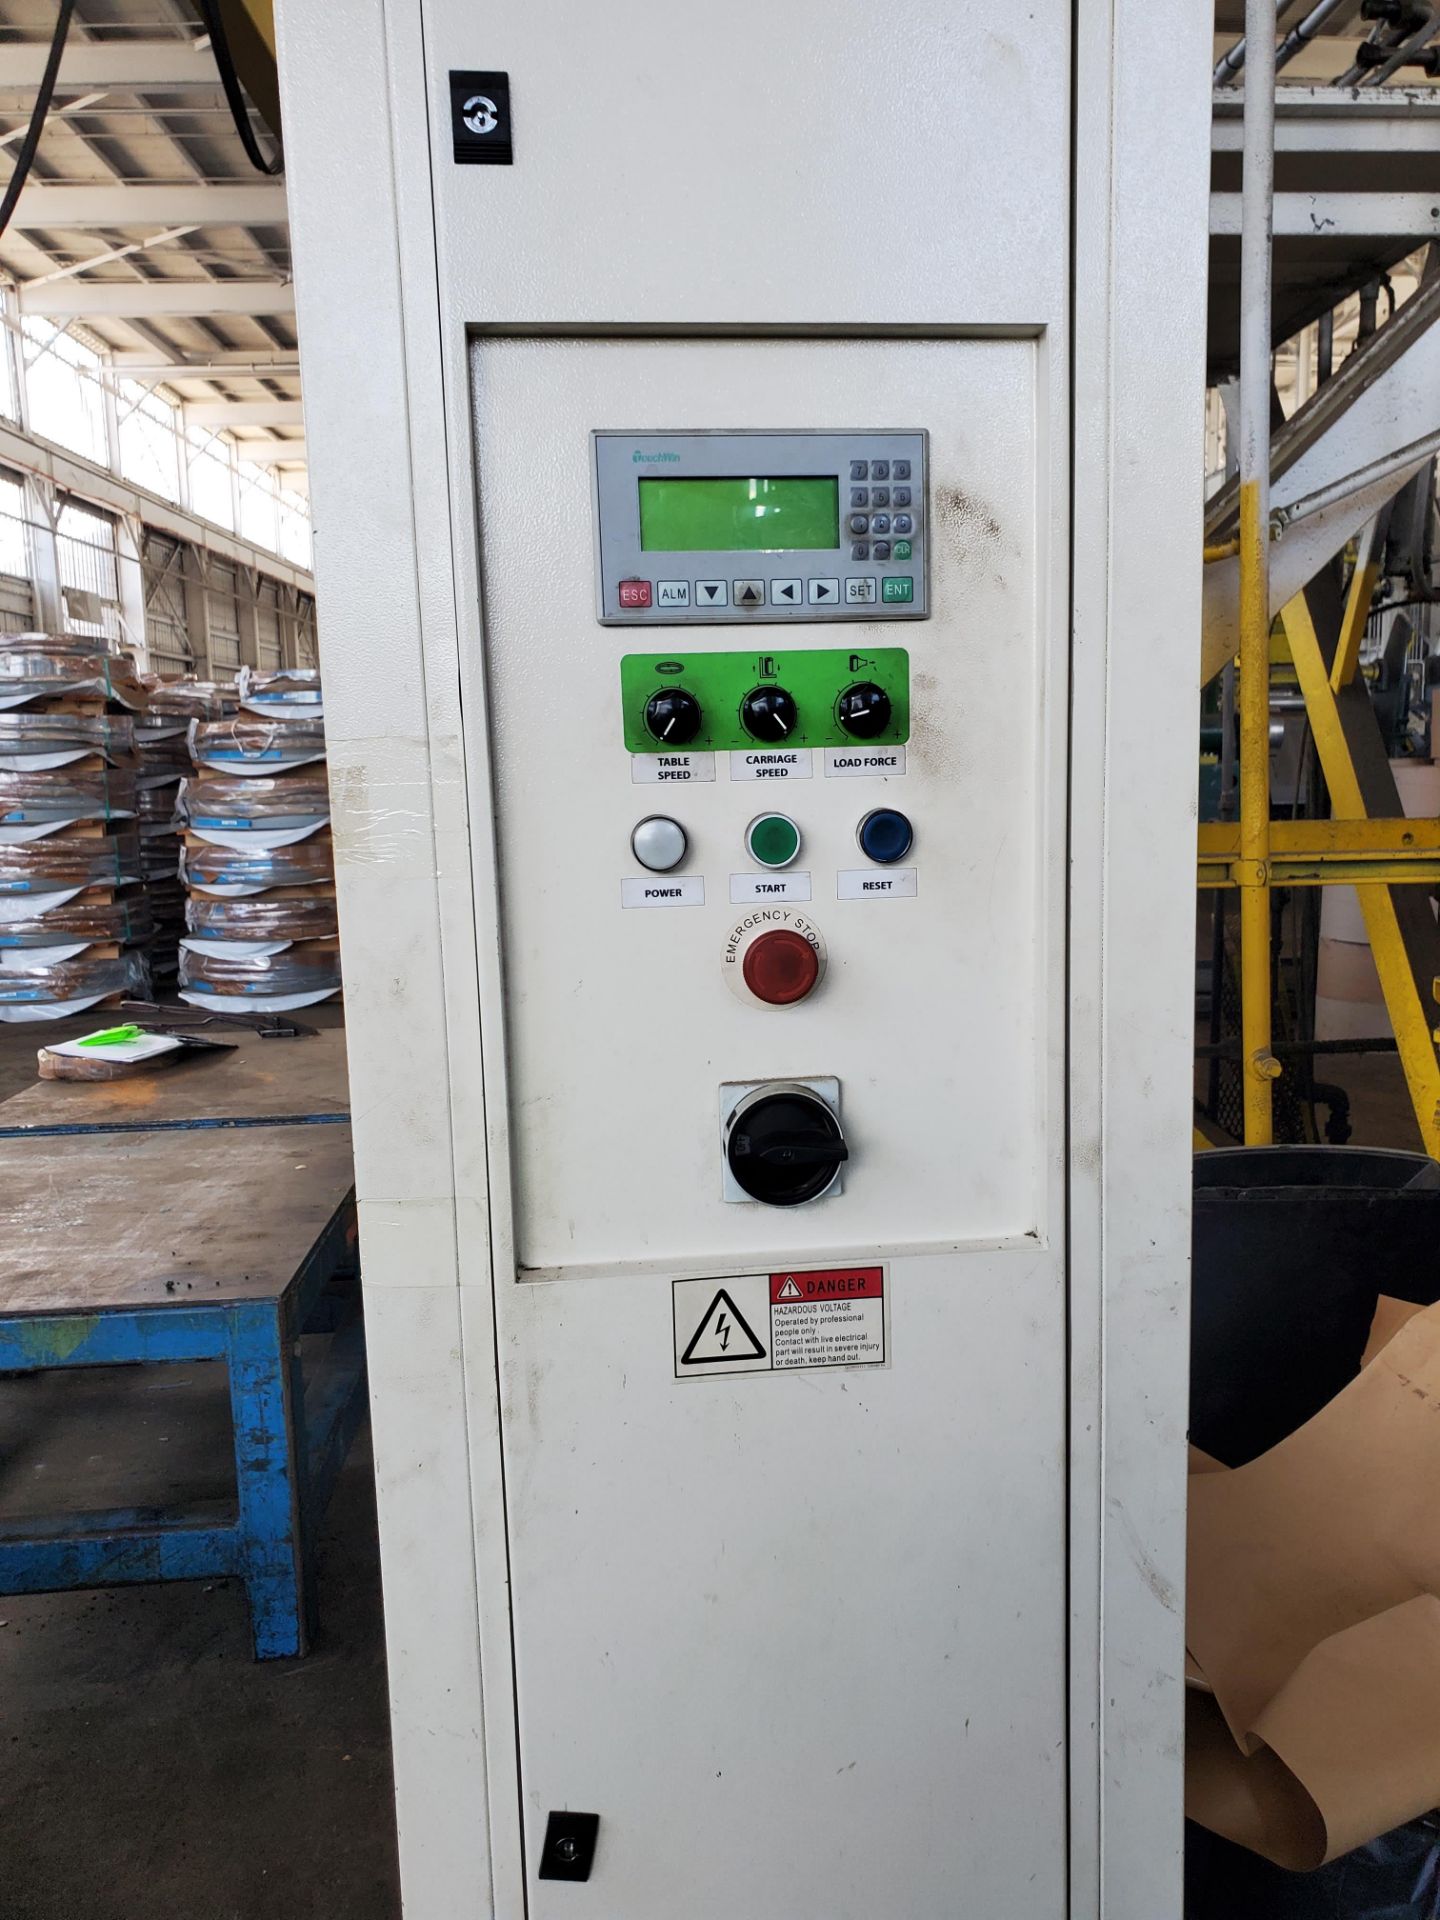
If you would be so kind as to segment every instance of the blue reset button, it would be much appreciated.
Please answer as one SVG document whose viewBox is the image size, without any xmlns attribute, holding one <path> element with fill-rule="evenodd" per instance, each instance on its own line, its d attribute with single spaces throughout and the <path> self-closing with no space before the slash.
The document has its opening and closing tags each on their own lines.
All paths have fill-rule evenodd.
<svg viewBox="0 0 1440 1920">
<path fill-rule="evenodd" d="M 893 864 L 901 860 L 910 852 L 914 837 L 912 825 L 907 816 L 893 809 L 881 808 L 867 813 L 858 826 L 857 837 L 860 848 L 869 859 L 878 864 Z"/>
</svg>

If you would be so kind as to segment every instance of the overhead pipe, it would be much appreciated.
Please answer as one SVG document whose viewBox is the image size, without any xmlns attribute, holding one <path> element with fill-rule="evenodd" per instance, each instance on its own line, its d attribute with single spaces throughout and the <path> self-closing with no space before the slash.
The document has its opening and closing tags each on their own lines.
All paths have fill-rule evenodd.
<svg viewBox="0 0 1440 1920">
<path fill-rule="evenodd" d="M 1289 32 L 1276 50 L 1275 65 L 1277 70 L 1288 64 L 1316 35 L 1326 20 L 1351 0 L 1318 0 L 1318 4 Z M 1221 58 L 1214 69 L 1213 80 L 1216 87 L 1232 84 L 1238 77 L 1246 62 L 1247 32 Z M 1289 0 L 1278 0 L 1276 16 L 1283 12 Z"/>
<path fill-rule="evenodd" d="M 1360 87 L 1367 88 L 1380 86 L 1403 65 L 1420 55 L 1425 47 L 1440 34 L 1440 9 L 1435 9 L 1426 24 L 1402 42 L 1383 63 L 1367 72 L 1356 84 Z"/>
<path fill-rule="evenodd" d="M 1244 90 L 1239 407 L 1239 743 L 1240 859 L 1235 870 L 1240 894 L 1244 1135 L 1247 1145 L 1267 1145 L 1273 1140 L 1272 1084 L 1282 1069 L 1271 1048 L 1269 659 L 1270 611 L 1269 572 L 1272 262 L 1276 51 L 1273 0 L 1246 0 L 1245 20 L 1249 70 Z"/>
<path fill-rule="evenodd" d="M 1387 38 L 1387 26 L 1383 20 L 1375 26 L 1369 38 L 1359 46 L 1357 60 L 1332 83 L 1339 87 L 1367 87 L 1379 84 L 1414 52 L 1421 49 L 1440 27 L 1440 8 L 1432 7 L 1421 25 L 1407 33 L 1403 26 L 1393 30 L 1401 33 L 1399 41 Z"/>
</svg>

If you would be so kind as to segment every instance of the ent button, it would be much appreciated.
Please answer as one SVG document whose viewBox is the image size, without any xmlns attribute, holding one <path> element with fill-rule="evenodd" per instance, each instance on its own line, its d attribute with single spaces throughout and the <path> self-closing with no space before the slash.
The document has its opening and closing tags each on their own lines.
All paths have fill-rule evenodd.
<svg viewBox="0 0 1440 1920">
<path fill-rule="evenodd" d="M 790 865 L 798 855 L 800 847 L 800 833 L 793 820 L 783 814 L 767 813 L 754 818 L 747 828 L 745 838 L 747 852 L 758 865 L 779 870 Z"/>
<path fill-rule="evenodd" d="M 686 856 L 688 845 L 684 829 L 676 820 L 665 816 L 648 816 L 635 825 L 631 837 L 632 851 L 639 864 L 651 872 L 668 872 L 678 866 Z"/>
</svg>

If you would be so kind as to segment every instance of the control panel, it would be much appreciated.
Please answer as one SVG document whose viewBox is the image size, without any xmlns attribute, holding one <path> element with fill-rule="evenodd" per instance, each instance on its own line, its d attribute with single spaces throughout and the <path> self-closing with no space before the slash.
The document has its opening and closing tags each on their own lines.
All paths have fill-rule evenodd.
<svg viewBox="0 0 1440 1920">
<path fill-rule="evenodd" d="M 495 789 L 517 1271 L 525 1278 L 615 1274 L 644 1259 L 669 1272 L 760 1270 L 819 1248 L 940 1247 L 1025 1233 L 1035 1222 L 1037 680 L 1033 343 L 1022 341 L 699 341 L 478 341 L 474 383 Z M 536 447 L 546 449 L 545 485 L 534 485 Z"/>
<path fill-rule="evenodd" d="M 625 433 L 606 430 L 592 432 L 599 619 L 608 624 L 715 624 L 919 618 L 928 614 L 926 468 L 926 436 L 923 431 Z"/>
</svg>

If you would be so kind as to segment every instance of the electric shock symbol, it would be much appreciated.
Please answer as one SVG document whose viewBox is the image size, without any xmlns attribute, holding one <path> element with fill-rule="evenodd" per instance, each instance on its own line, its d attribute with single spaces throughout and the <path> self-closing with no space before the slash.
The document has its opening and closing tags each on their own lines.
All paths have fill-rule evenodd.
<svg viewBox="0 0 1440 1920">
<path fill-rule="evenodd" d="M 706 1365 L 734 1361 L 751 1361 L 765 1358 L 765 1349 L 724 1287 L 716 1292 L 681 1358 L 681 1365 Z"/>
</svg>

